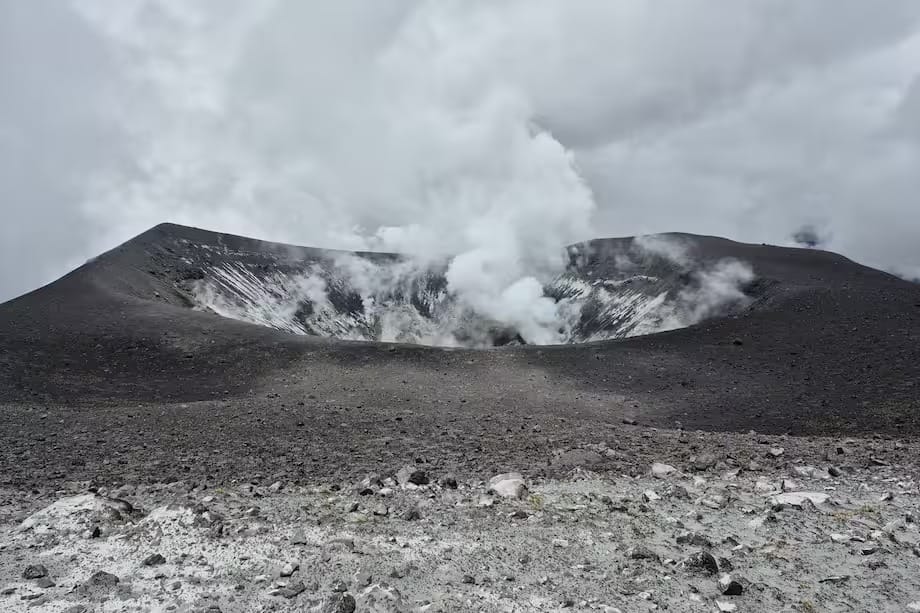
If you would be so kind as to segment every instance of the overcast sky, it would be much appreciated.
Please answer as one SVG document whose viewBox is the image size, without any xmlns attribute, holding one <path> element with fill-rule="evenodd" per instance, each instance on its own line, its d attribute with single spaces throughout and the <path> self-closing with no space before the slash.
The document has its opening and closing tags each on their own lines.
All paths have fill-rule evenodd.
<svg viewBox="0 0 920 613">
<path fill-rule="evenodd" d="M 499 241 L 516 247 L 495 257 L 513 257 L 584 238 L 668 231 L 714 234 L 747 241 L 791 244 L 794 231 L 810 225 L 831 249 L 870 265 L 920 277 L 920 3 L 915 0 L 654 0 L 429 0 L 335 0 L 0 0 L 0 301 L 32 289 L 157 223 L 169 221 L 283 241 L 321 246 L 387 248 L 437 256 Z"/>
</svg>

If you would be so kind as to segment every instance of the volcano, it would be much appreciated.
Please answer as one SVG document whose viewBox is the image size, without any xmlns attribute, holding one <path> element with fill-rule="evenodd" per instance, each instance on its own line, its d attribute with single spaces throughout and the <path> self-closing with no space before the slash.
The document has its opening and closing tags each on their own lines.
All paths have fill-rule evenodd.
<svg viewBox="0 0 920 613">
<path fill-rule="evenodd" d="M 78 406 L 151 401 L 185 402 L 248 398 L 278 387 L 334 394 L 340 402 L 362 407 L 400 400 L 430 411 L 451 396 L 472 404 L 541 413 L 561 407 L 605 420 L 640 414 L 648 423 L 720 430 L 831 432 L 920 430 L 920 286 L 825 251 L 737 243 L 726 239 L 682 234 L 595 240 L 567 248 L 565 268 L 544 283 L 544 294 L 557 304 L 560 321 L 555 345 L 533 345 L 515 327 L 479 316 L 457 300 L 445 278 L 443 264 L 419 268 L 397 254 L 353 253 L 279 244 L 164 223 L 102 255 L 51 284 L 0 306 L 0 402 Z M 649 240 L 681 245 L 680 259 L 648 247 Z M 374 279 L 388 281 L 370 288 L 355 281 L 355 263 Z M 723 280 L 732 279 L 714 301 L 708 288 L 713 278 Z"/>
</svg>

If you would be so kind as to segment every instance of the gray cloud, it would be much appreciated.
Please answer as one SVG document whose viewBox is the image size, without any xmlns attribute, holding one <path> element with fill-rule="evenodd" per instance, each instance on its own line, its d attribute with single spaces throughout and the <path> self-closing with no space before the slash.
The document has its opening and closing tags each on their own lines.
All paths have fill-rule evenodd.
<svg viewBox="0 0 920 613">
<path fill-rule="evenodd" d="M 680 230 L 786 245 L 803 225 L 821 228 L 827 247 L 872 265 L 919 277 L 920 194 L 920 6 L 912 0 L 891 0 L 883 10 L 863 0 L 757 0 L 729 4 L 710 1 L 422 1 L 317 3 L 286 0 L 78 0 L 52 3 L 0 0 L 0 194 L 5 222 L 0 229 L 0 300 L 33 288 L 85 259 L 163 220 L 305 244 L 404 249 L 429 258 L 463 252 L 458 284 L 502 263 L 491 296 L 554 265 L 552 246 L 586 237 Z"/>
</svg>

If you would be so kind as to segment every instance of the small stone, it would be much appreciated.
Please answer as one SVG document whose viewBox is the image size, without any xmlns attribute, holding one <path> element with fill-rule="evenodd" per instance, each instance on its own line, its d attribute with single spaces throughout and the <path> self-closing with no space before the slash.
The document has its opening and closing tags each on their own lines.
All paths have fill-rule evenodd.
<svg viewBox="0 0 920 613">
<path fill-rule="evenodd" d="M 120 581 L 119 577 L 113 574 L 102 571 L 98 571 L 90 577 L 86 583 L 87 586 L 102 587 L 113 587 L 119 583 Z"/>
<path fill-rule="evenodd" d="M 441 478 L 440 483 L 441 486 L 446 489 L 457 489 L 458 485 L 457 479 L 452 475 L 448 475 Z"/>
<path fill-rule="evenodd" d="M 23 578 L 30 580 L 37 579 L 48 576 L 48 571 L 44 565 L 39 564 L 37 565 L 31 565 L 27 566 L 23 572 Z"/>
<path fill-rule="evenodd" d="M 741 595 L 743 592 L 743 587 L 741 583 L 732 579 L 730 575 L 724 574 L 719 580 L 719 588 L 723 595 L 734 596 Z"/>
<path fill-rule="evenodd" d="M 63 613 L 87 613 L 88 609 L 85 605 L 75 605 L 63 610 Z"/>
<path fill-rule="evenodd" d="M 768 452 L 769 457 L 777 458 L 783 455 L 786 450 L 782 447 L 772 447 Z"/>
<path fill-rule="evenodd" d="M 393 568 L 389 575 L 392 578 L 400 579 L 404 578 L 409 574 L 410 570 L 408 565 L 402 565 Z"/>
<path fill-rule="evenodd" d="M 269 486 L 269 490 L 273 493 L 278 493 L 282 489 L 283 485 L 281 481 L 276 481 Z"/>
<path fill-rule="evenodd" d="M 490 507 L 494 506 L 495 502 L 494 497 L 486 495 L 480 495 L 477 501 L 477 506 L 482 507 Z"/>
<path fill-rule="evenodd" d="M 426 485 L 430 482 L 429 478 L 426 472 L 410 465 L 399 470 L 396 475 L 397 482 L 401 485 L 412 484 L 417 486 Z"/>
<path fill-rule="evenodd" d="M 735 604 L 727 602 L 721 601 L 716 601 L 717 608 L 720 613 L 731 613 L 736 611 L 737 607 Z"/>
<path fill-rule="evenodd" d="M 475 584 L 475 579 L 473 576 L 466 574 L 468 575 L 463 575 L 462 580 L 461 578 L 461 583 L 470 585 Z"/>
<path fill-rule="evenodd" d="M 348 585 L 344 580 L 338 579 L 339 580 L 334 580 L 330 586 L 330 591 L 338 593 L 343 593 L 348 591 Z"/>
<path fill-rule="evenodd" d="M 43 577 L 35 581 L 35 585 L 39 588 L 43 589 L 47 589 L 55 586 L 56 585 L 54 581 L 47 577 Z"/>
<path fill-rule="evenodd" d="M 709 508 L 717 510 L 721 509 L 725 506 L 726 502 L 726 497 L 719 495 L 715 494 L 708 497 L 704 498 L 700 500 L 700 504 Z"/>
<path fill-rule="evenodd" d="M 336 593 L 327 599 L 324 604 L 322 609 L 322 613 L 354 613 L 356 609 L 356 601 L 352 595 L 345 593 Z"/>
<path fill-rule="evenodd" d="M 819 583 L 828 583 L 837 584 L 844 583 L 850 580 L 850 575 L 834 575 L 819 580 Z"/>
<path fill-rule="evenodd" d="M 379 504 L 374 507 L 373 511 L 373 515 L 383 517 L 387 516 L 389 513 L 389 508 L 384 504 Z"/>
<path fill-rule="evenodd" d="M 305 531 L 301 528 L 297 528 L 294 532 L 291 538 L 291 543 L 295 545 L 303 545 L 308 544 L 308 540 Z"/>
<path fill-rule="evenodd" d="M 677 535 L 676 542 L 679 544 L 688 544 L 709 549 L 713 545 L 710 539 L 704 535 L 693 532 L 685 532 Z"/>
<path fill-rule="evenodd" d="M 626 425 L 634 426 L 638 425 L 638 421 L 632 418 L 622 418 L 622 423 Z"/>
<path fill-rule="evenodd" d="M 689 568 L 702 571 L 711 575 L 718 573 L 719 569 L 718 562 L 712 554 L 706 551 L 700 551 L 685 560 L 684 565 Z"/>
<path fill-rule="evenodd" d="M 306 586 L 302 581 L 298 581 L 272 591 L 270 594 L 276 596 L 280 596 L 290 600 L 295 598 L 305 591 L 306 591 Z"/>
<path fill-rule="evenodd" d="M 710 453 L 703 453 L 692 460 L 691 465 L 692 470 L 699 472 L 704 472 L 709 470 L 716 464 L 717 460 L 716 456 Z"/>
<path fill-rule="evenodd" d="M 421 514 L 418 506 L 413 506 L 402 514 L 402 519 L 408 521 L 416 521 L 421 519 Z"/>
<path fill-rule="evenodd" d="M 643 500 L 646 502 L 651 502 L 656 501 L 662 498 L 653 490 L 647 490 L 643 492 Z"/>
<path fill-rule="evenodd" d="M 639 545 L 632 548 L 629 552 L 629 558 L 637 560 L 650 560 L 659 561 L 659 555 L 647 547 Z"/>
<path fill-rule="evenodd" d="M 489 481 L 488 488 L 488 492 L 504 498 L 522 499 L 527 493 L 527 488 L 525 483 L 521 474 L 517 473 L 507 473 L 493 476 Z"/>
<path fill-rule="evenodd" d="M 832 477 L 837 478 L 841 477 L 842 473 L 840 469 L 835 466 L 831 465 L 827 469 L 828 474 Z"/>
<path fill-rule="evenodd" d="M 651 469 L 651 473 L 654 477 L 659 479 L 664 478 L 673 473 L 677 472 L 676 468 L 670 465 L 657 462 L 652 464 Z"/>
<path fill-rule="evenodd" d="M 801 507 L 808 501 L 815 505 L 825 504 L 830 498 L 828 494 L 817 492 L 788 492 L 772 496 L 771 501 L 773 505 L 786 505 L 790 506 Z"/>
<path fill-rule="evenodd" d="M 161 565 L 166 563 L 166 559 L 162 555 L 158 553 L 154 553 L 145 558 L 142 563 L 143 566 L 154 566 Z"/>
<path fill-rule="evenodd" d="M 286 563 L 280 572 L 280 577 L 291 577 L 299 568 L 299 564 L 295 563 Z"/>
</svg>

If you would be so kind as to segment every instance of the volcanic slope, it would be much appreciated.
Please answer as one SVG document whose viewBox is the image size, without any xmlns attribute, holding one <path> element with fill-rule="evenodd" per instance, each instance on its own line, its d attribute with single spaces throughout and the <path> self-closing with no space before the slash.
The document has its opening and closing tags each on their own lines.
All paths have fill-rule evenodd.
<svg viewBox="0 0 920 613">
<path fill-rule="evenodd" d="M 629 292 L 583 309 L 560 346 L 521 345 L 514 330 L 489 330 L 489 344 L 510 346 L 478 349 L 388 343 L 384 327 L 348 288 L 336 293 L 335 278 L 326 276 L 327 317 L 320 317 L 313 305 L 285 303 L 284 279 L 322 263 L 340 259 L 343 253 L 277 244 L 164 223 L 93 260 L 51 284 L 0 306 L 0 398 L 9 427 L 24 427 L 32 407 L 103 407 L 200 402 L 199 408 L 179 420 L 219 419 L 220 412 L 250 402 L 272 420 L 267 404 L 299 408 L 309 417 L 316 406 L 359 411 L 406 411 L 422 420 L 443 414 L 501 415 L 512 421 L 567 418 L 605 425 L 635 418 L 648 425 L 705 429 L 803 434 L 920 431 L 920 287 L 828 252 L 738 243 L 719 238 L 681 234 L 659 235 L 658 240 L 680 243 L 695 269 L 662 265 L 663 259 L 637 259 L 625 278 L 621 255 L 635 252 L 636 239 L 600 239 L 570 249 L 570 275 L 546 291 L 561 300 L 576 294 L 591 301 L 602 288 L 630 286 Z M 747 264 L 755 277 L 741 284 L 744 299 L 720 306 L 719 315 L 685 327 L 646 336 L 638 332 L 666 328 L 659 317 L 649 329 L 648 307 L 657 296 L 674 297 L 693 285 L 694 273 L 728 258 Z M 393 299 L 412 308 L 413 326 L 430 324 L 444 305 L 443 281 L 434 274 Z M 251 308 L 266 301 L 251 292 L 268 289 L 276 303 L 260 315 Z M 397 255 L 357 254 L 367 262 L 396 262 Z M 355 342 L 332 337 L 336 334 L 370 341 Z"/>
</svg>

